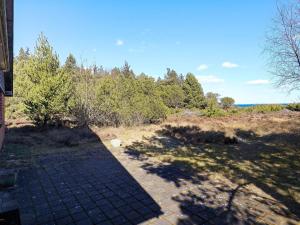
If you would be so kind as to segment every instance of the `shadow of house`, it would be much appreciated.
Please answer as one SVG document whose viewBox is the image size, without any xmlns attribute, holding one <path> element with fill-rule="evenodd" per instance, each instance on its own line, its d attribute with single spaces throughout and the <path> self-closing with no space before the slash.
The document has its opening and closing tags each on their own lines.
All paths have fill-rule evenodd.
<svg viewBox="0 0 300 225">
<path fill-rule="evenodd" d="M 139 224 L 162 214 L 161 209 L 151 197 L 106 148 L 98 137 L 88 128 L 64 128 L 44 130 L 28 126 L 19 128 L 8 129 L 9 134 L 5 144 L 6 151 L 9 155 L 14 154 L 17 159 L 25 162 L 26 167 L 19 166 L 17 185 L 13 193 L 19 204 L 21 221 L 23 225 L 30 224 L 46 224 L 50 223 L 63 224 L 134 224 Z M 21 145 L 23 149 L 22 155 L 14 152 L 16 148 L 10 148 L 10 145 Z"/>
<path fill-rule="evenodd" d="M 155 136 L 148 138 L 143 141 L 134 143 L 127 148 L 127 153 L 138 160 L 144 155 L 160 155 L 173 156 L 173 160 L 169 160 L 167 163 L 163 162 L 158 165 L 144 161 L 143 167 L 147 172 L 156 174 L 166 180 L 172 182 L 179 186 L 182 178 L 199 184 L 199 186 L 203 185 L 208 179 L 207 175 L 212 172 L 216 172 L 221 174 L 237 185 L 237 187 L 228 187 L 224 184 L 219 184 L 221 188 L 207 197 L 216 196 L 217 194 L 227 193 L 226 197 L 227 201 L 213 206 L 207 206 L 208 204 L 194 202 L 198 195 L 188 194 L 184 194 L 181 199 L 176 199 L 181 205 L 183 214 L 188 216 L 190 221 L 194 222 L 191 209 L 200 210 L 198 215 L 201 215 L 200 211 L 213 211 L 214 215 L 219 214 L 219 210 L 225 213 L 223 218 L 224 224 L 237 224 L 249 221 L 257 223 L 256 219 L 260 216 L 258 208 L 251 211 L 240 206 L 232 207 L 232 203 L 235 197 L 232 193 L 241 192 L 240 190 L 234 191 L 241 184 L 252 184 L 259 188 L 268 195 L 272 197 L 259 196 L 255 193 L 251 193 L 251 196 L 256 199 L 256 203 L 265 207 L 275 215 L 296 220 L 300 220 L 300 204 L 299 200 L 300 186 L 299 174 L 300 168 L 299 153 L 300 145 L 300 132 L 291 133 L 280 133 L 261 136 L 252 131 L 236 130 L 236 137 L 240 140 L 238 144 L 223 144 L 226 137 L 224 133 L 211 131 L 203 131 L 197 127 L 190 126 L 178 127 L 167 125 L 161 130 L 157 131 Z M 210 188 L 199 188 L 199 194 L 210 193 L 214 186 Z M 170 169 L 173 171 L 180 170 L 185 172 L 169 173 Z M 276 202 L 282 204 L 284 208 L 276 206 Z M 157 135 L 164 137 L 157 139 Z M 194 205 L 192 208 L 185 205 Z M 165 144 L 172 142 L 173 139 L 173 144 Z M 218 199 L 211 199 L 212 202 Z M 222 224 L 219 220 L 217 224 Z M 168 142 L 164 141 L 168 138 Z"/>
</svg>

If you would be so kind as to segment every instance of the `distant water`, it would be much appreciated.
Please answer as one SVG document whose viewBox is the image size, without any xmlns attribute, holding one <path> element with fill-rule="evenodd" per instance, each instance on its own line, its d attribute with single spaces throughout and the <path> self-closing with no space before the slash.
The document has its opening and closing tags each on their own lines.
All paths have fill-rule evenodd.
<svg viewBox="0 0 300 225">
<path fill-rule="evenodd" d="M 255 106 L 260 105 L 272 105 L 270 104 L 235 104 L 236 107 L 243 108 Z M 278 105 L 283 105 L 284 106 L 288 105 L 288 103 L 282 103 Z"/>
</svg>

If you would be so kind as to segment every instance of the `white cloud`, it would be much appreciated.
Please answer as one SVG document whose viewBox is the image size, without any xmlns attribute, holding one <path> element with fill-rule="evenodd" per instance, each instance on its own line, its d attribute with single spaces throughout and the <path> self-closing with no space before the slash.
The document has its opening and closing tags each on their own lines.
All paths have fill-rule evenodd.
<svg viewBox="0 0 300 225">
<path fill-rule="evenodd" d="M 259 79 L 257 80 L 251 80 L 246 82 L 247 84 L 254 85 L 268 84 L 271 82 L 269 80 L 265 80 Z"/>
<path fill-rule="evenodd" d="M 201 71 L 206 70 L 208 69 L 208 65 L 204 64 L 202 64 L 198 66 L 197 69 L 197 70 Z"/>
<path fill-rule="evenodd" d="M 197 80 L 198 79 L 200 83 L 223 83 L 224 81 L 224 79 L 222 79 L 214 75 L 209 75 L 205 76 L 197 76 Z"/>
<path fill-rule="evenodd" d="M 239 65 L 234 63 L 228 62 L 223 62 L 222 67 L 232 69 L 230 68 L 235 68 L 239 67 Z"/>
<path fill-rule="evenodd" d="M 119 46 L 120 46 L 124 45 L 124 41 L 119 39 L 116 41 L 116 45 Z"/>
</svg>

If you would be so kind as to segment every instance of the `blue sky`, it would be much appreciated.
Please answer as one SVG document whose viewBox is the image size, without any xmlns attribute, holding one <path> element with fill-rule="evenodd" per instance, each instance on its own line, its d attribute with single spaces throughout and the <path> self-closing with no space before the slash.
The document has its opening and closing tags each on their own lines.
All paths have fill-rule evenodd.
<svg viewBox="0 0 300 225">
<path fill-rule="evenodd" d="M 235 98 L 237 103 L 278 103 L 299 101 L 300 93 L 288 94 L 282 90 L 274 88 L 272 77 L 268 72 L 266 64 L 266 59 L 262 52 L 266 32 L 276 11 L 276 0 L 253 0 L 249 1 L 235 0 L 138 0 L 53 0 L 49 1 L 33 0 L 15 0 L 15 53 L 21 47 L 28 47 L 32 49 L 40 32 L 44 32 L 63 62 L 71 51 L 76 57 L 78 62 L 87 65 L 95 63 L 109 69 L 115 66 L 122 66 L 126 59 L 136 73 L 144 72 L 154 77 L 163 76 L 167 67 L 174 68 L 177 72 L 185 74 L 190 71 L 195 74 L 201 83 L 205 92 L 211 91 Z"/>
</svg>

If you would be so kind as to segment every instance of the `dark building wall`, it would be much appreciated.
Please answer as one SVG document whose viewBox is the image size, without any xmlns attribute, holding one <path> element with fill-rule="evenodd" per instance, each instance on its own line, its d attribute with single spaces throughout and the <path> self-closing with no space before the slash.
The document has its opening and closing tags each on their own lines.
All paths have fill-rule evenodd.
<svg viewBox="0 0 300 225">
<path fill-rule="evenodd" d="M 4 94 L 1 91 L 0 94 L 0 149 L 2 149 L 3 141 L 4 141 L 5 127 L 5 115 L 4 115 L 5 100 Z"/>
<path fill-rule="evenodd" d="M 1 152 L 5 133 L 5 128 L 4 105 L 5 107 L 4 100 L 4 96 L 12 96 L 13 92 L 13 19 L 14 5 L 13 7 L 14 0 L 0 0 L 0 34 L 1 32 L 0 41 L 0 51 L 2 60 L 0 64 L 1 65 L 0 76 L 0 150 Z"/>
</svg>

